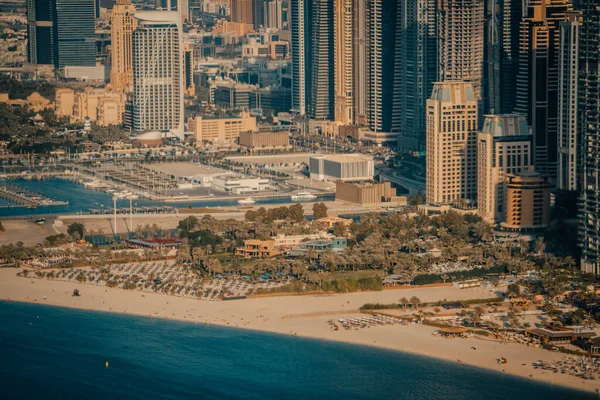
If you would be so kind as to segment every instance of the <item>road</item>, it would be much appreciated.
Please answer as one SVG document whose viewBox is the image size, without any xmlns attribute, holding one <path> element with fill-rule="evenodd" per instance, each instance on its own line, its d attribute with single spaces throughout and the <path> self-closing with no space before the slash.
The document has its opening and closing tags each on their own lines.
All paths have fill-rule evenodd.
<svg viewBox="0 0 600 400">
<path fill-rule="evenodd" d="M 409 191 L 408 197 L 416 196 L 420 194 L 425 194 L 426 186 L 424 182 L 421 182 L 404 177 L 398 175 L 388 170 L 386 171 L 381 171 L 381 175 L 383 179 L 399 185 L 405 188 Z"/>
</svg>

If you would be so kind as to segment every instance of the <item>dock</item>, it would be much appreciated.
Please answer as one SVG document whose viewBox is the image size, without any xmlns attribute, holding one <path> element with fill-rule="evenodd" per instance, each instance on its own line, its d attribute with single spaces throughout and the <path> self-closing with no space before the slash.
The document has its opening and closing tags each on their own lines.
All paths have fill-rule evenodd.
<svg viewBox="0 0 600 400">
<path fill-rule="evenodd" d="M 7 200 L 12 203 L 14 203 L 14 205 L 1 206 L 5 208 L 24 207 L 33 208 L 45 206 L 63 206 L 68 205 L 68 202 L 61 201 L 57 201 L 30 190 L 13 185 L 5 184 L 0 186 L 0 198 Z"/>
</svg>

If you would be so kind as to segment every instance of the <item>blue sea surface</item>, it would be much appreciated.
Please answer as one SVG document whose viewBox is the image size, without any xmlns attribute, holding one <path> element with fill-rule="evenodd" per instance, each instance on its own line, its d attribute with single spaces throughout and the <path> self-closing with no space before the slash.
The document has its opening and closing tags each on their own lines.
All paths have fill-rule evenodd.
<svg viewBox="0 0 600 400">
<path fill-rule="evenodd" d="M 443 361 L 373 348 L 281 335 L 198 324 L 12 302 L 0 301 L 0 399 L 300 399 L 515 399 L 539 400 L 595 398 L 593 395 Z"/>
</svg>

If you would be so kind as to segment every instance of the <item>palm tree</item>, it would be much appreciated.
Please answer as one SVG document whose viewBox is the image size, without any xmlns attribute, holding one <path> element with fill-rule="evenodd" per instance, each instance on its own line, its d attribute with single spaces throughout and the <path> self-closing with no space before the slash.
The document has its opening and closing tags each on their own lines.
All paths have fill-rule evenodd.
<svg viewBox="0 0 600 400">
<path fill-rule="evenodd" d="M 401 297 L 399 301 L 400 303 L 403 307 L 404 310 L 409 303 L 409 300 L 405 297 Z"/>
<path fill-rule="evenodd" d="M 451 277 L 448 276 L 450 275 L 444 274 L 441 277 L 443 280 L 444 285 L 446 281 L 447 280 Z"/>
<path fill-rule="evenodd" d="M 417 310 L 419 306 L 421 304 L 421 300 L 417 297 L 416 296 L 412 296 L 409 301 Z"/>
</svg>

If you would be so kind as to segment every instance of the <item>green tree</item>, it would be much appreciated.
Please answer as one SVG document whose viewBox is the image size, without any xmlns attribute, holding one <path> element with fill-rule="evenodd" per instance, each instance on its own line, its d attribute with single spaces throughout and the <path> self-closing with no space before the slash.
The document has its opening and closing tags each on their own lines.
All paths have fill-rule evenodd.
<svg viewBox="0 0 600 400">
<path fill-rule="evenodd" d="M 304 218 L 304 211 L 303 206 L 299 203 L 296 204 L 289 207 L 289 215 L 292 220 L 296 222 L 300 222 L 305 219 Z"/>
<path fill-rule="evenodd" d="M 71 236 L 76 239 L 83 239 L 84 237 L 85 232 L 85 228 L 84 224 L 80 223 L 74 223 L 69 225 L 67 229 L 67 233 Z"/>
<path fill-rule="evenodd" d="M 320 202 L 321 203 L 316 203 L 314 204 L 312 209 L 314 218 L 319 219 L 327 217 L 327 207 L 324 203 Z"/>
<path fill-rule="evenodd" d="M 507 288 L 507 294 L 509 298 L 519 297 L 521 295 L 520 291 L 520 287 L 518 284 L 514 283 L 513 284 L 509 284 Z"/>
</svg>

